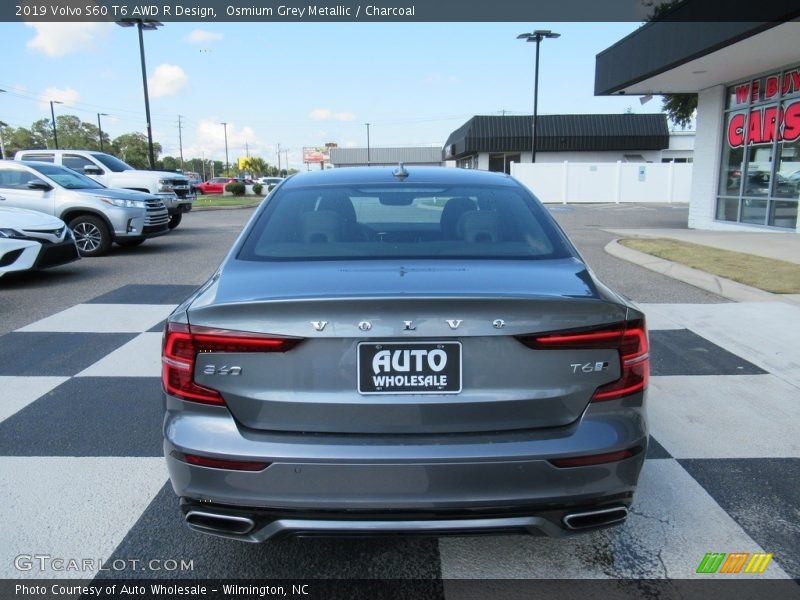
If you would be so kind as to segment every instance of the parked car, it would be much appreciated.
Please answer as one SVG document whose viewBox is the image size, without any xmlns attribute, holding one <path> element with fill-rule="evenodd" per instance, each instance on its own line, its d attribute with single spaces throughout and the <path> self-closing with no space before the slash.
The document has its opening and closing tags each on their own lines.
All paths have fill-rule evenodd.
<svg viewBox="0 0 800 600">
<path fill-rule="evenodd" d="M 71 230 L 58 218 L 39 212 L 10 207 L 0 206 L 0 276 L 6 273 L 42 269 L 57 266 L 78 260 L 80 256 Z"/>
<path fill-rule="evenodd" d="M 238 178 L 228 177 L 215 177 L 203 183 L 196 184 L 195 186 L 203 195 L 216 194 L 221 194 L 225 191 L 225 187 L 227 184 L 237 182 Z"/>
<path fill-rule="evenodd" d="M 281 177 L 261 177 L 256 181 L 264 186 L 264 191 L 270 191 L 285 179 Z"/>
<path fill-rule="evenodd" d="M 197 531 L 254 542 L 285 535 L 540 531 L 553 537 L 619 523 L 626 519 L 648 444 L 644 402 L 649 372 L 646 318 L 636 306 L 601 283 L 540 202 L 524 186 L 506 175 L 470 169 L 401 168 L 356 168 L 304 173 L 287 180 L 258 209 L 213 277 L 173 312 L 166 322 L 162 364 L 165 399 L 164 448 L 170 476 L 188 526 Z"/>
<path fill-rule="evenodd" d="M 99 152 L 80 150 L 25 150 L 16 153 L 15 160 L 47 162 L 67 167 L 94 179 L 106 187 L 139 191 L 154 195 L 162 201 L 169 213 L 169 228 L 173 229 L 180 224 L 183 214 L 191 210 L 196 197 L 188 178 L 176 172 L 139 170 L 135 169 L 121 160 L 111 155 Z"/>
<path fill-rule="evenodd" d="M 106 254 L 113 242 L 123 246 L 137 246 L 149 238 L 168 233 L 169 214 L 162 201 L 156 196 L 135 191 L 109 189 L 96 181 L 71 169 L 53 164 L 7 160 L 0 162 L 0 205 L 34 210 L 55 216 L 66 222 L 74 234 L 77 246 L 82 256 L 98 256 Z"/>
</svg>

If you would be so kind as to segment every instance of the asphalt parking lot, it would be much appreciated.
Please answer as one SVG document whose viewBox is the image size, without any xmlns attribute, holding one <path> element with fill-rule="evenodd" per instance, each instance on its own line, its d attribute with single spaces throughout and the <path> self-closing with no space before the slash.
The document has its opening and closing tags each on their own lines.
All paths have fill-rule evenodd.
<svg viewBox="0 0 800 600">
<path fill-rule="evenodd" d="M 800 377 L 791 368 L 797 352 L 788 332 L 800 325 L 800 309 L 783 304 L 740 305 L 608 256 L 601 249 L 612 237 L 602 227 L 679 227 L 686 222 L 686 206 L 551 206 L 551 211 L 605 283 L 643 304 L 651 329 L 653 371 L 649 399 L 652 441 L 630 519 L 621 527 L 563 540 L 513 536 L 478 538 L 300 539 L 255 546 L 193 534 L 182 525 L 160 452 L 159 324 L 179 300 L 212 274 L 252 211 L 238 210 L 189 213 L 178 230 L 135 249 L 115 249 L 108 257 L 83 260 L 52 271 L 0 279 L 0 388 L 9 391 L 0 410 L 0 522 L 5 523 L 0 555 L 1 577 L 91 577 L 99 572 L 18 571 L 13 558 L 25 552 L 71 557 L 102 557 L 109 565 L 115 560 L 192 559 L 192 571 L 126 569 L 100 572 L 99 577 L 412 578 L 437 580 L 451 578 L 690 578 L 707 552 L 766 552 L 774 555 L 763 577 L 800 578 L 800 443 L 795 428 L 800 419 Z"/>
</svg>

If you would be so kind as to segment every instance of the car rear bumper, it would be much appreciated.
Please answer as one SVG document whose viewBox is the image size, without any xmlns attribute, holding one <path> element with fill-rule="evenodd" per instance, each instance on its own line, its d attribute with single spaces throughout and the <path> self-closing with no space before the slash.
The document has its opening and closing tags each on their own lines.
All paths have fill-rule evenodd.
<svg viewBox="0 0 800 600">
<path fill-rule="evenodd" d="M 172 485 L 182 499 L 188 524 L 195 530 L 256 542 L 282 535 L 384 534 L 401 533 L 431 534 L 524 531 L 556 536 L 624 520 L 645 458 L 647 431 L 640 395 L 639 401 L 613 401 L 590 406 L 582 418 L 572 426 L 525 432 L 427 436 L 349 436 L 282 434 L 242 430 L 224 407 L 193 407 L 191 412 L 176 410 L 180 401 L 168 396 L 164 448 Z M 618 461 L 588 466 L 558 468 L 550 459 L 602 454 L 635 448 L 635 456 Z M 240 471 L 192 465 L 185 462 L 185 454 L 228 460 L 265 462 L 270 465 L 260 471 Z M 608 523 L 601 517 L 583 519 L 589 525 L 571 528 L 564 519 L 572 514 L 589 513 L 608 510 Z M 203 526 L 203 522 L 234 523 L 232 530 Z"/>
</svg>

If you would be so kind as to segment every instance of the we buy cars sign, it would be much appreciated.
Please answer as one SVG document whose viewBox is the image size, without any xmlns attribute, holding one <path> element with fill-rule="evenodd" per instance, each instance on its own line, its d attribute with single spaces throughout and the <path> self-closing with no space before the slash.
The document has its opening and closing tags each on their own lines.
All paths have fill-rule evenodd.
<svg viewBox="0 0 800 600">
<path fill-rule="evenodd" d="M 753 108 L 749 113 L 745 112 L 733 113 L 730 117 L 727 130 L 727 141 L 730 147 L 739 147 L 745 144 L 761 144 L 770 143 L 776 140 L 790 142 L 800 138 L 800 97 L 791 100 L 784 101 L 783 105 L 765 106 Z M 800 67 L 784 72 L 763 77 L 735 87 L 734 106 L 767 101 L 800 92 Z"/>
</svg>

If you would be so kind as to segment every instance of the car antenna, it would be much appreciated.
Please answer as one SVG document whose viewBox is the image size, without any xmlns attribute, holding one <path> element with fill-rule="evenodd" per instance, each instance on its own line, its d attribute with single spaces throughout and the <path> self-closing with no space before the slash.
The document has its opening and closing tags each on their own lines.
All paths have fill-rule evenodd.
<svg viewBox="0 0 800 600">
<path fill-rule="evenodd" d="M 393 176 L 400 179 L 406 179 L 409 175 L 408 171 L 405 168 L 403 162 L 400 162 L 397 168 L 393 173 Z"/>
</svg>

